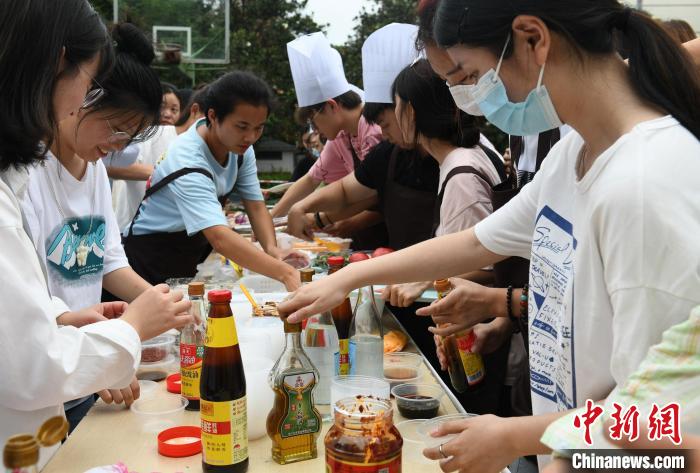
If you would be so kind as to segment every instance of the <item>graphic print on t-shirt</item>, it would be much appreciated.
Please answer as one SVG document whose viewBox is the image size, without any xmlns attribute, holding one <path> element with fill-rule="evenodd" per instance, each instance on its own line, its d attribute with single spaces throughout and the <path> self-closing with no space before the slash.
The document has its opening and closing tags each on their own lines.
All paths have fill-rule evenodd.
<svg viewBox="0 0 700 473">
<path fill-rule="evenodd" d="M 91 217 L 71 218 L 65 219 L 62 224 L 53 229 L 46 242 L 46 252 L 49 268 L 54 274 L 58 274 L 61 279 L 74 285 L 86 283 L 96 278 L 102 278 L 104 262 L 105 242 L 105 220 L 103 216 L 96 215 Z"/>
<path fill-rule="evenodd" d="M 573 339 L 573 308 L 570 318 L 567 318 L 565 301 L 569 300 L 573 285 L 573 261 L 576 244 L 572 224 L 546 205 L 540 212 L 537 218 L 533 238 L 530 271 L 530 285 L 529 312 L 531 316 L 529 337 L 530 353 L 531 389 L 534 395 L 539 395 L 557 404 L 560 409 L 572 409 L 577 405 L 575 391 Z"/>
</svg>

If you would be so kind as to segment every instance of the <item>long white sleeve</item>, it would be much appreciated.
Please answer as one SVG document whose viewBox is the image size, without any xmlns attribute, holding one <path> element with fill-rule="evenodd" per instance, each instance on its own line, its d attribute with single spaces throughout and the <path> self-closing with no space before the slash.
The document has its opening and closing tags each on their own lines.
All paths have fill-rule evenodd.
<svg viewBox="0 0 700 473">
<path fill-rule="evenodd" d="M 140 342 L 137 332 L 128 324 L 119 320 L 102 322 L 80 329 L 70 327 L 58 328 L 55 319 L 56 304 L 49 295 L 36 252 L 22 225 L 22 219 L 16 196 L 4 182 L 0 182 L 0 273 L 2 277 L 0 288 L 0 393 L 0 445 L 13 434 L 35 431 L 46 418 L 62 413 L 62 403 L 110 387 L 125 387 L 134 375 L 140 356 Z"/>
</svg>

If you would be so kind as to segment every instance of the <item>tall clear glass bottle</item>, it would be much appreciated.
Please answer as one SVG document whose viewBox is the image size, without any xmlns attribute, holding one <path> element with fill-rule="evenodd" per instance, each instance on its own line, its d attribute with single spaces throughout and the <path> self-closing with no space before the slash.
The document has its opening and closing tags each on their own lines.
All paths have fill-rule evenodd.
<svg viewBox="0 0 700 473">
<path fill-rule="evenodd" d="M 204 324 L 206 317 L 206 311 L 204 298 L 205 290 L 204 284 L 200 282 L 193 282 L 188 285 L 188 295 L 192 305 L 192 314 L 199 320 L 184 327 L 180 335 L 180 355 L 181 389 L 182 396 L 186 397 L 189 401 L 186 410 L 198 411 L 200 407 L 199 393 L 200 389 L 200 380 L 205 339 L 206 335 Z"/>
<path fill-rule="evenodd" d="M 369 376 L 377 378 L 383 378 L 383 356 L 384 352 L 383 331 L 381 316 L 376 305 L 374 297 L 374 290 L 372 286 L 359 288 L 349 334 L 349 353 L 351 374 Z"/>
<path fill-rule="evenodd" d="M 303 331 L 302 338 L 302 346 L 316 368 L 319 374 L 318 384 L 314 392 L 315 403 L 319 405 L 326 405 L 330 403 L 330 381 L 336 374 L 337 360 L 339 356 L 339 343 L 338 334 L 331 313 L 327 311 L 309 318 Z M 302 284 L 311 283 L 314 269 L 300 269 Z"/>
<path fill-rule="evenodd" d="M 316 441 L 321 428 L 321 417 L 314 405 L 314 392 L 319 375 L 312 362 L 303 349 L 301 342 L 301 323 L 292 324 L 284 320 L 284 327 L 286 339 L 285 349 L 273 369 L 272 378 L 275 400 L 266 422 L 267 432 L 272 441 L 272 458 L 277 463 L 284 464 L 316 458 L 317 454 Z"/>
</svg>

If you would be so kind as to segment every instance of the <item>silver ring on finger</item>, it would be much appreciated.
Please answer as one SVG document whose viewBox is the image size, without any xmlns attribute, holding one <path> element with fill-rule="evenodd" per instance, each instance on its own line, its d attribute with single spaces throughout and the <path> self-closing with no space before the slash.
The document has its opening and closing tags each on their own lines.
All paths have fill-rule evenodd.
<svg viewBox="0 0 700 473">
<path fill-rule="evenodd" d="M 443 448 L 444 444 L 440 444 L 439 447 L 439 452 L 442 456 L 443 458 L 447 459 L 448 457 L 443 450 Z"/>
</svg>

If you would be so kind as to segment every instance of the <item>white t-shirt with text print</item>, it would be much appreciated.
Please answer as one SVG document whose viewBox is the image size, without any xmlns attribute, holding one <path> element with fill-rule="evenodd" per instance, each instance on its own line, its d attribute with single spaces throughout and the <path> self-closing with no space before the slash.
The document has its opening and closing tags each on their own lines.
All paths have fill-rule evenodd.
<svg viewBox="0 0 700 473">
<path fill-rule="evenodd" d="M 524 187 L 516 198 L 475 227 L 477 238 L 490 251 L 504 255 L 515 255 L 530 259 L 529 332 L 532 405 L 534 415 L 581 407 L 589 399 L 596 401 L 603 399 L 638 367 L 650 347 L 661 340 L 662 333 L 670 327 L 686 320 L 691 309 L 700 303 L 700 184 L 700 142 L 673 118 L 668 116 L 639 124 L 598 157 L 583 179 L 577 180 L 575 168 L 584 140 L 573 131 L 553 148 L 532 183 Z"/>
</svg>

